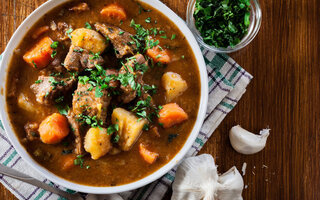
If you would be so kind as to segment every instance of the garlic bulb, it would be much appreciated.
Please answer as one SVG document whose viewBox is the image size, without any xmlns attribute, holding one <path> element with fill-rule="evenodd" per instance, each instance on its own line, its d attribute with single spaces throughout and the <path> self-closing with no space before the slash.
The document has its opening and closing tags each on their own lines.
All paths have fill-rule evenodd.
<svg viewBox="0 0 320 200">
<path fill-rule="evenodd" d="M 172 187 L 173 191 L 171 200 L 212 200 L 234 200 L 232 199 L 238 200 L 242 199 L 241 194 L 243 187 L 243 180 L 236 167 L 231 168 L 229 171 L 219 177 L 216 165 L 212 156 L 208 154 L 203 154 L 196 157 L 191 157 L 184 160 L 178 168 L 176 174 L 175 180 Z M 229 197 L 235 197 L 230 199 Z"/>
<path fill-rule="evenodd" d="M 221 200 L 242 200 L 242 196 L 241 195 L 244 184 L 242 177 L 239 172 L 235 166 L 233 166 L 233 167 L 223 174 L 219 176 L 218 183 L 221 183 L 219 184 L 218 193 L 218 199 Z"/>
<path fill-rule="evenodd" d="M 268 138 L 270 129 L 264 129 L 260 131 L 259 135 L 255 134 L 252 133 L 244 129 L 238 125 L 233 127 L 232 127 L 229 133 L 229 137 L 232 147 L 238 152 L 244 154 L 252 154 L 256 153 L 260 151 L 265 147 L 267 139 Z"/>
</svg>

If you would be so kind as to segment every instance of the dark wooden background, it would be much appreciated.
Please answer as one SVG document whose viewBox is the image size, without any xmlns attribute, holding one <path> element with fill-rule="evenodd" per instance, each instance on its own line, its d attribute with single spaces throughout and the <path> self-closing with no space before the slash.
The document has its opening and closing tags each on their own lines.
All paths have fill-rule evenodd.
<svg viewBox="0 0 320 200">
<path fill-rule="evenodd" d="M 253 42 L 246 48 L 231 55 L 236 61 L 255 77 L 252 81 L 243 97 L 236 107 L 225 119 L 204 147 L 201 153 L 210 153 L 215 157 L 220 172 L 224 172 L 234 165 L 241 171 L 242 163 L 247 162 L 247 169 L 244 178 L 245 183 L 248 187 L 243 192 L 244 199 L 320 199 L 320 97 L 319 93 L 320 75 L 319 57 L 320 37 L 320 0 L 288 0 L 284 1 L 274 0 L 260 1 L 263 15 L 262 25 L 259 33 Z M 3 52 L 13 32 L 28 15 L 46 0 L 0 0 L 0 52 Z M 257 132 L 262 128 L 269 126 L 272 130 L 265 149 L 257 154 L 248 156 L 238 154 L 232 149 L 228 137 L 228 132 L 231 127 L 239 123 L 246 129 Z M 162 0 L 165 4 L 185 19 L 185 13 L 187 5 L 187 0 Z M 10 200 L 16 198 L 0 184 L 0 199 Z M 170 193 L 166 196 L 169 200 Z"/>
</svg>

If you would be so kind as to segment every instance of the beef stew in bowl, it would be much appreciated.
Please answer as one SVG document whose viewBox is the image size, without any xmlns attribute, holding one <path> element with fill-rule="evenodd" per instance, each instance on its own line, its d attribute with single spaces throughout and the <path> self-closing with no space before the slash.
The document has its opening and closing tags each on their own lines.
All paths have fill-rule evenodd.
<svg viewBox="0 0 320 200">
<path fill-rule="evenodd" d="M 6 95 L 7 105 L 10 121 L 21 142 L 34 160 L 53 173 L 67 180 L 84 185 L 97 186 L 116 186 L 136 181 L 154 172 L 170 161 L 184 145 L 197 119 L 200 97 L 200 79 L 197 62 L 188 42 L 178 28 L 161 13 L 145 4 L 129 0 L 120 0 L 115 2 L 90 1 L 75 1 L 58 6 L 40 19 L 26 35 L 12 57 L 8 72 Z"/>
</svg>

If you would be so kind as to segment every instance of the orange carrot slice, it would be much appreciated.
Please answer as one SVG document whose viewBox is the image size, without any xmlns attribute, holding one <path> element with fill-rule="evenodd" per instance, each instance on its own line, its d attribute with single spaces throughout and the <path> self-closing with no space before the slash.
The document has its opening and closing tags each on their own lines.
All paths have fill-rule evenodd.
<svg viewBox="0 0 320 200">
<path fill-rule="evenodd" d="M 142 157 L 147 163 L 152 164 L 154 163 L 159 156 L 159 154 L 148 150 L 145 146 L 144 144 L 140 143 L 139 148 L 139 152 Z"/>
<path fill-rule="evenodd" d="M 103 8 L 100 13 L 103 17 L 108 18 L 110 17 L 113 18 L 120 20 L 125 20 L 127 16 L 125 11 L 123 7 L 115 3 L 113 4 L 111 4 Z"/>
<path fill-rule="evenodd" d="M 61 169 L 65 171 L 72 169 L 75 166 L 74 163 L 75 156 L 71 154 L 69 155 L 63 156 L 61 165 Z"/>
<path fill-rule="evenodd" d="M 158 46 L 152 48 L 147 50 L 146 53 L 150 58 L 152 58 L 155 63 L 157 63 L 159 62 L 163 64 L 167 64 L 171 62 L 171 57 L 170 59 L 169 52 L 166 50 L 165 50 Z"/>
<path fill-rule="evenodd" d="M 168 128 L 172 126 L 180 123 L 188 119 L 188 115 L 187 114 L 178 104 L 174 103 L 170 103 L 165 105 L 164 105 L 162 109 L 160 110 L 159 115 L 159 123 L 161 123 L 162 124 L 164 128 Z"/>
<path fill-rule="evenodd" d="M 40 40 L 28 51 L 24 54 L 23 59 L 31 66 L 37 69 L 41 69 L 47 66 L 53 59 L 51 56 L 53 50 L 51 47 L 51 45 L 53 42 L 51 38 L 46 36 Z"/>
<path fill-rule="evenodd" d="M 70 128 L 69 130 L 69 125 L 66 117 L 60 114 L 56 113 L 54 113 L 42 121 L 40 125 L 38 130 L 40 135 L 40 138 L 43 143 L 50 144 L 56 144 L 58 143 L 69 134 Z"/>
</svg>

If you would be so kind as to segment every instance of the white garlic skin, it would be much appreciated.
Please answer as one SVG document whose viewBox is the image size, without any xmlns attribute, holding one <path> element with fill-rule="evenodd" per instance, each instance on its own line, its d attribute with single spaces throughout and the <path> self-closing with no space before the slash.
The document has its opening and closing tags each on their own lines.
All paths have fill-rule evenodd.
<svg viewBox="0 0 320 200">
<path fill-rule="evenodd" d="M 218 174 L 217 167 L 212 156 L 208 154 L 201 154 L 203 155 L 188 158 L 181 163 L 177 170 L 175 180 L 172 186 L 173 192 L 171 200 L 242 200 L 242 196 L 241 196 L 244 183 L 242 177 L 238 171 L 235 166 L 230 169 L 225 173 L 220 176 Z"/>
<path fill-rule="evenodd" d="M 211 200 L 215 199 L 216 190 L 217 186 L 218 176 L 217 168 L 211 155 L 207 154 L 203 154 L 196 157 L 191 157 L 186 159 L 182 162 L 178 168 L 176 173 L 175 180 L 172 186 L 173 192 L 171 200 L 201 200 L 199 199 L 207 200 Z"/>
<path fill-rule="evenodd" d="M 235 166 L 233 166 L 233 167 L 223 174 L 219 176 L 218 182 L 219 184 L 217 195 L 219 200 L 242 200 L 242 192 L 244 185 L 243 179 L 241 175 Z"/>
<path fill-rule="evenodd" d="M 270 129 L 264 129 L 260 131 L 259 135 L 255 134 L 252 133 L 242 128 L 242 127 L 238 125 L 233 127 L 232 127 L 229 133 L 229 138 L 232 146 L 237 152 L 248 155 L 256 153 L 260 151 L 265 147 L 267 139 L 268 138 Z"/>
</svg>

